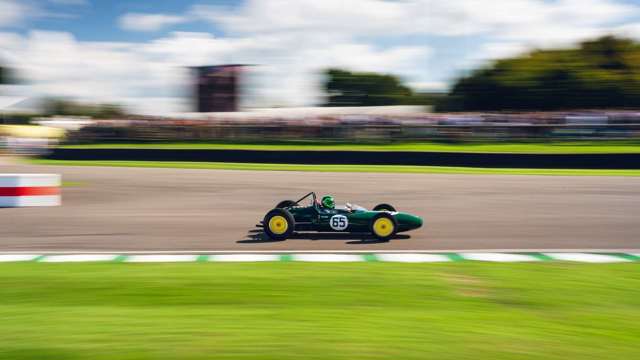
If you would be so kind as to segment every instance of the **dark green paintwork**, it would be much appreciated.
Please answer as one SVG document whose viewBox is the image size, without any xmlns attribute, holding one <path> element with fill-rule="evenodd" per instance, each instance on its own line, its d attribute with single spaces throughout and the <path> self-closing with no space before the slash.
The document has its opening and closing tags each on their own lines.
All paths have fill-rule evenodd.
<svg viewBox="0 0 640 360">
<path fill-rule="evenodd" d="M 327 209 L 315 204 L 308 206 L 295 206 L 286 208 L 294 217 L 296 224 L 295 230 L 300 231 L 341 232 L 370 232 L 370 224 L 373 217 L 383 211 L 376 211 L 360 209 L 355 209 L 351 211 L 341 208 L 331 209 Z M 397 233 L 416 229 L 422 226 L 423 222 L 422 218 L 408 213 L 400 212 L 389 212 L 395 219 L 398 225 Z M 342 230 L 336 230 L 331 227 L 329 222 L 334 215 L 344 215 L 348 220 L 348 225 L 346 229 Z"/>
</svg>

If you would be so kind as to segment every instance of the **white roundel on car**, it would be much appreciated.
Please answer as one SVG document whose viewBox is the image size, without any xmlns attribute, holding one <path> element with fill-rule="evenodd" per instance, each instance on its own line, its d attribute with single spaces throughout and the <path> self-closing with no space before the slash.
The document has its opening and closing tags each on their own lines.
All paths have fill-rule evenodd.
<svg viewBox="0 0 640 360">
<path fill-rule="evenodd" d="M 337 231 L 341 231 L 345 230 L 348 226 L 348 219 L 346 216 L 342 215 L 336 215 L 332 216 L 329 222 L 330 226 L 332 229 Z"/>
</svg>

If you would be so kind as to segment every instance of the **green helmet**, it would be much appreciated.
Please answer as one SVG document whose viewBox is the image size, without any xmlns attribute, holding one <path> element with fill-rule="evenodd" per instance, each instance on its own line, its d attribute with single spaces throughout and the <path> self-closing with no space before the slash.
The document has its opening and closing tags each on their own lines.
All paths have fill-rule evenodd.
<svg viewBox="0 0 640 360">
<path fill-rule="evenodd" d="M 323 197 L 321 202 L 324 207 L 329 209 L 333 209 L 335 206 L 334 198 L 332 196 L 328 195 L 327 195 Z"/>
</svg>

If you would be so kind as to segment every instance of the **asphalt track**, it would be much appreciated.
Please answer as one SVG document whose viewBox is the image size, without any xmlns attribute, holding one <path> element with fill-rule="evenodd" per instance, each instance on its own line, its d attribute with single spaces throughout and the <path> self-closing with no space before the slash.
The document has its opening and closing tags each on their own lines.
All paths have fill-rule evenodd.
<svg viewBox="0 0 640 360">
<path fill-rule="evenodd" d="M 63 187 L 63 206 L 55 208 L 0 208 L 0 251 L 296 251 L 315 250 L 322 251 L 450 250 L 541 249 L 640 249 L 640 177 L 598 177 L 408 174 L 284 172 L 94 167 L 30 166 L 0 164 L 0 172 L 42 172 L 61 173 L 69 186 Z M 338 204 L 346 200 L 369 208 L 380 202 L 389 202 L 399 209 L 424 216 L 426 226 L 385 243 L 376 243 L 365 237 L 340 234 L 311 234 L 284 241 L 272 242 L 264 239 L 255 225 L 270 208 L 280 200 L 296 198 L 311 190 L 335 195 Z"/>
</svg>

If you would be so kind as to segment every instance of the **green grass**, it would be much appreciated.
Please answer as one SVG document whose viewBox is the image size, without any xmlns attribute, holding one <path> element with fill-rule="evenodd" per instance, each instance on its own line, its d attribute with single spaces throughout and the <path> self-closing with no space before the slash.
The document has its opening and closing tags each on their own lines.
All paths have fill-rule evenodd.
<svg viewBox="0 0 640 360">
<path fill-rule="evenodd" d="M 395 264 L 385 263 L 339 264 L 270 263 L 260 264 L 0 264 L 0 358 L 22 360 L 115 359 L 278 359 L 489 359 L 640 359 L 640 272 L 637 264 L 578 264 L 556 263 L 524 264 L 487 264 L 466 262 L 446 264 Z"/>
<path fill-rule="evenodd" d="M 291 142 L 261 143 L 204 143 L 200 142 L 182 143 L 135 143 L 68 145 L 60 146 L 64 148 L 99 149 L 129 148 L 134 149 L 142 148 L 157 149 L 233 149 L 262 150 L 343 150 L 376 151 L 414 151 L 437 152 L 467 152 L 490 153 L 634 153 L 640 153 L 640 141 L 576 141 L 537 143 L 470 143 L 450 144 L 430 142 L 415 142 L 380 144 L 352 143 L 323 142 L 319 141 L 289 141 Z"/>
<path fill-rule="evenodd" d="M 422 166 L 376 165 L 320 165 L 286 164 L 238 163 L 208 162 L 172 162 L 150 161 L 89 161 L 32 159 L 28 163 L 42 165 L 87 166 L 143 167 L 150 168 L 212 169 L 231 170 L 295 171 L 336 172 L 364 172 L 387 173 L 453 174 L 482 174 L 515 175 L 545 175 L 568 176 L 640 176 L 640 170 L 601 170 L 579 169 L 514 169 L 492 168 L 450 167 Z"/>
<path fill-rule="evenodd" d="M 85 183 L 84 182 L 72 181 L 63 181 L 61 185 L 63 187 L 80 187 L 85 185 Z"/>
</svg>

